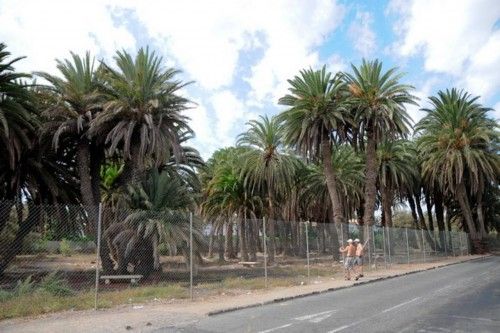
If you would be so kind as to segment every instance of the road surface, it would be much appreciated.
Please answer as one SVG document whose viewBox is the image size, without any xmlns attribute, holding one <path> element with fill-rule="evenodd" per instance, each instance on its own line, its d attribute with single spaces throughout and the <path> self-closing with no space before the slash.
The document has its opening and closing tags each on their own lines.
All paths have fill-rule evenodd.
<svg viewBox="0 0 500 333">
<path fill-rule="evenodd" d="M 191 332 L 195 333 L 210 332 L 258 332 L 263 333 L 278 332 L 327 332 L 331 333 L 346 332 L 500 332 L 500 257 L 491 257 L 486 259 L 459 264 L 397 278 L 372 283 L 351 288 L 274 304 L 242 310 L 204 318 L 194 324 L 182 327 L 164 327 L 155 332 Z"/>
</svg>

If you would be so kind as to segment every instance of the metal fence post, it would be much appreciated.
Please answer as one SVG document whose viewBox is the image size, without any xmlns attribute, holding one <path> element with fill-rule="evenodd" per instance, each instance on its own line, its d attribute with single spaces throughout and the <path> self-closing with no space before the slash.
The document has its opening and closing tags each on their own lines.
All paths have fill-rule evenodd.
<svg viewBox="0 0 500 333">
<path fill-rule="evenodd" d="M 99 277 L 99 270 L 100 256 L 101 236 L 102 214 L 102 203 L 99 203 L 98 210 L 98 221 L 97 230 L 96 259 L 95 263 L 96 267 L 95 274 L 95 310 L 97 310 L 98 306 L 98 299 Z"/>
<path fill-rule="evenodd" d="M 341 234 L 341 247 L 344 247 L 344 240 L 343 229 L 343 225 L 341 222 L 340 226 Z M 345 266 L 345 254 L 343 251 L 342 256 L 343 263 Z"/>
<path fill-rule="evenodd" d="M 190 299 L 192 302 L 193 298 L 193 214 L 194 213 L 190 212 Z"/>
<path fill-rule="evenodd" d="M 365 233 L 369 236 L 367 236 L 368 240 L 367 238 L 368 244 L 367 242 L 368 246 L 368 254 L 369 268 L 371 271 L 371 248 L 369 240 L 370 236 L 370 226 L 367 225 L 364 227 L 368 228 L 368 232 Z"/>
<path fill-rule="evenodd" d="M 371 226 L 370 226 L 372 234 L 373 245 L 374 249 L 374 260 L 375 270 L 377 270 L 377 265 L 376 258 L 377 260 L 376 253 L 376 246 L 375 237 L 375 233 L 373 225 Z"/>
<path fill-rule="evenodd" d="M 266 289 L 267 288 L 268 280 L 267 282 L 268 277 L 267 270 L 267 253 L 266 234 L 266 219 L 267 218 L 263 217 L 263 240 L 264 258 L 264 269 L 265 285 Z"/>
<path fill-rule="evenodd" d="M 460 255 L 463 256 L 463 252 L 462 237 L 462 232 L 459 232 L 459 237 Z"/>
<path fill-rule="evenodd" d="M 391 249 L 391 241 L 390 232 L 391 228 L 387 227 L 387 231 L 388 245 L 388 252 L 389 264 L 390 268 L 392 266 Z"/>
<path fill-rule="evenodd" d="M 447 243 L 447 239 L 446 232 L 445 230 L 439 232 L 443 232 L 443 239 L 445 254 L 445 255 L 448 259 Z"/>
<path fill-rule="evenodd" d="M 407 253 L 407 260 L 409 266 L 410 264 L 410 258 L 409 245 L 408 232 L 408 228 L 405 228 L 406 241 Z"/>
<path fill-rule="evenodd" d="M 385 228 L 383 225 L 382 229 L 383 233 L 383 245 L 384 259 L 385 269 L 387 269 L 387 264 L 386 251 L 386 247 L 385 232 Z"/>
<path fill-rule="evenodd" d="M 424 264 L 426 262 L 425 247 L 425 246 L 424 229 L 421 229 L 422 241 L 422 246 L 423 256 L 423 260 Z"/>
<path fill-rule="evenodd" d="M 306 246 L 307 264 L 307 269 L 308 283 L 310 283 L 310 259 L 309 248 L 309 244 L 308 229 L 309 221 L 308 221 L 306 222 L 305 223 L 306 242 Z"/>
</svg>

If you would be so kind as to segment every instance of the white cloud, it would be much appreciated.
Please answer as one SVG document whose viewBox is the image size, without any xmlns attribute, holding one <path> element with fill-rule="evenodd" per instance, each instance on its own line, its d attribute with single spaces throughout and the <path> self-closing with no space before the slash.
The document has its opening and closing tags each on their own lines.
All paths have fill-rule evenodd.
<svg viewBox="0 0 500 333">
<path fill-rule="evenodd" d="M 371 12 L 362 11 L 358 11 L 356 14 L 355 19 L 349 27 L 348 34 L 354 47 L 363 57 L 367 57 L 374 52 L 376 45 L 376 37 L 375 33 L 372 29 L 373 19 Z"/>
<path fill-rule="evenodd" d="M 419 110 L 424 107 L 428 106 L 428 98 L 433 92 L 433 88 L 440 82 L 435 78 L 429 78 L 415 91 L 413 93 L 419 100 L 417 101 L 418 105 L 407 105 L 407 111 L 413 122 L 414 125 L 421 119 L 425 116 L 425 112 Z"/>
<path fill-rule="evenodd" d="M 466 67 L 462 84 L 470 91 L 475 94 L 489 96 L 498 91 L 500 87 L 500 30 L 495 31 L 497 32 L 492 33 L 488 39 L 470 58 L 469 64 Z"/>
<path fill-rule="evenodd" d="M 115 25 L 111 17 L 111 7 L 100 1 L 90 1 L 74 3 L 68 1 L 52 1 L 44 2 L 33 0 L 35 1 L 6 1 L 0 2 L 0 21 L 2 25 L 0 32 L 0 39 L 6 43 L 10 52 L 16 56 L 25 55 L 29 57 L 15 65 L 17 70 L 26 71 L 40 70 L 55 71 L 55 58 L 67 58 L 70 50 L 79 53 L 90 51 L 95 55 L 99 54 L 107 58 L 111 57 L 117 49 L 125 48 L 129 49 L 135 47 L 135 40 L 132 34 L 122 25 Z"/>
<path fill-rule="evenodd" d="M 333 54 L 327 59 L 326 64 L 329 71 L 333 73 L 336 73 L 340 71 L 346 71 L 350 68 L 346 62 L 341 56 L 337 54 Z"/>
<path fill-rule="evenodd" d="M 465 87 L 477 94 L 488 96 L 500 87 L 500 54 L 499 29 L 495 30 L 494 26 L 500 17 L 500 6 L 497 0 L 443 0 L 439 1 L 425 0 L 406 2 L 395 0 L 390 3 L 387 11 L 401 15 L 394 29 L 401 38 L 395 43 L 393 49 L 400 55 L 405 57 L 420 54 L 424 57 L 424 66 L 427 71 L 446 73 L 457 78 L 461 86 Z"/>
<path fill-rule="evenodd" d="M 241 124 L 256 116 L 252 113 L 247 111 L 244 103 L 237 98 L 233 93 L 228 90 L 224 90 L 216 93 L 211 97 L 211 103 L 215 114 L 216 122 L 213 131 L 217 138 L 219 145 L 223 146 L 227 146 L 235 144 L 235 137 L 242 129 Z"/>
<path fill-rule="evenodd" d="M 69 49 L 79 53 L 89 50 L 95 54 L 109 59 L 117 49 L 125 48 L 131 50 L 150 42 L 163 55 L 168 64 L 182 69 L 185 74 L 182 79 L 194 79 L 198 83 L 187 88 L 188 94 L 200 104 L 199 109 L 188 111 L 199 140 L 203 140 L 210 151 L 217 147 L 234 141 L 233 133 L 243 129 L 243 123 L 253 116 L 250 108 L 270 106 L 287 91 L 287 80 L 304 67 L 319 65 L 319 54 L 317 49 L 341 22 L 345 9 L 334 0 L 288 1 L 245 0 L 239 1 L 226 0 L 200 1 L 193 0 L 156 2 L 127 0 L 56 1 L 44 2 L 37 1 L 9 2 L 0 0 L 0 39 L 7 43 L 12 54 L 29 56 L 19 69 L 29 71 L 36 70 L 53 71 L 55 67 L 54 59 L 67 57 Z M 245 82 L 250 86 L 240 94 L 246 94 L 244 99 L 235 97 L 229 90 L 240 89 Z"/>
<path fill-rule="evenodd" d="M 238 62 L 240 52 L 266 46 L 264 57 L 253 70 L 253 74 L 249 80 L 258 97 L 264 96 L 272 91 L 283 77 L 310 63 L 310 59 L 316 60 L 311 49 L 322 41 L 324 36 L 337 26 L 343 14 L 343 9 L 331 0 L 319 0 L 312 2 L 292 1 L 233 1 L 229 0 L 213 1 L 192 1 L 156 2 L 154 6 L 147 2 L 122 2 L 122 6 L 134 9 L 135 13 L 150 35 L 157 43 L 158 47 L 175 56 L 180 65 L 184 69 L 205 88 L 217 89 L 229 86 L 233 81 Z"/>
</svg>

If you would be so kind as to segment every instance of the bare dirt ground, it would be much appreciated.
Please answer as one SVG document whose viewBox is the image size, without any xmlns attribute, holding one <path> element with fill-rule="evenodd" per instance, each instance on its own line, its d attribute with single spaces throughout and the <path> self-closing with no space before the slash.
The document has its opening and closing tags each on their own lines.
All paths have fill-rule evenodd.
<svg viewBox="0 0 500 333">
<path fill-rule="evenodd" d="M 231 289 L 226 292 L 221 292 L 215 295 L 198 295 L 194 301 L 173 299 L 169 300 L 161 300 L 140 304 L 129 304 L 105 310 L 69 311 L 32 318 L 7 320 L 0 323 L 0 332 L 67 332 L 72 330 L 90 332 L 148 332 L 161 327 L 184 324 L 196 321 L 210 313 L 229 309 L 261 304 L 279 299 L 286 299 L 314 293 L 353 286 L 358 283 L 424 270 L 468 260 L 481 258 L 481 256 L 464 256 L 440 260 L 439 262 L 425 263 L 416 263 L 409 265 L 399 264 L 383 270 L 365 270 L 365 277 L 358 281 L 344 281 L 341 271 L 328 276 L 314 276 L 313 270 L 310 281 L 305 280 L 304 284 L 291 287 L 280 287 L 269 289 Z"/>
</svg>

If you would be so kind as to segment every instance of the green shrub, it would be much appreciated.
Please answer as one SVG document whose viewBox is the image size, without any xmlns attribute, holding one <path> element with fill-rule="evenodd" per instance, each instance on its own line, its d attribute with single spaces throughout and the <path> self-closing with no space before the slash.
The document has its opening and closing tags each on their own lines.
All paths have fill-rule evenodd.
<svg viewBox="0 0 500 333">
<path fill-rule="evenodd" d="M 32 293 L 35 289 L 35 283 L 32 279 L 32 276 L 30 275 L 23 281 L 18 281 L 18 282 L 13 292 L 14 296 L 20 296 Z"/>
<path fill-rule="evenodd" d="M 31 232 L 24 238 L 22 248 L 22 253 L 25 254 L 36 254 L 46 252 L 46 240 L 42 238 L 41 233 Z"/>
<path fill-rule="evenodd" d="M 41 280 L 38 286 L 37 291 L 43 291 L 55 296 L 69 296 L 74 294 L 74 292 L 68 284 L 67 280 L 64 279 L 59 276 L 58 272 L 52 272 Z"/>
<path fill-rule="evenodd" d="M 13 297 L 13 293 L 6 290 L 0 289 L 0 303 L 4 302 L 8 300 Z"/>
<path fill-rule="evenodd" d="M 158 251 L 160 255 L 165 256 L 169 255 L 169 249 L 167 244 L 163 243 L 162 243 L 158 245 Z"/>
<path fill-rule="evenodd" d="M 60 253 L 64 256 L 69 257 L 73 255 L 74 253 L 73 249 L 72 249 L 70 241 L 63 239 L 60 243 Z"/>
</svg>

